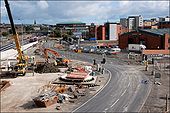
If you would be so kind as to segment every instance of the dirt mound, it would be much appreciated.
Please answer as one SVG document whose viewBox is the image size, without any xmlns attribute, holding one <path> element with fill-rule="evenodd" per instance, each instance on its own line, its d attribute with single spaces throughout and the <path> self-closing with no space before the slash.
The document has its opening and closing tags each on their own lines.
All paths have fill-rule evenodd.
<svg viewBox="0 0 170 113">
<path fill-rule="evenodd" d="M 54 65 L 54 63 L 46 63 L 42 64 L 38 64 L 36 69 L 34 71 L 37 73 L 55 73 L 60 71 L 57 66 Z"/>
</svg>

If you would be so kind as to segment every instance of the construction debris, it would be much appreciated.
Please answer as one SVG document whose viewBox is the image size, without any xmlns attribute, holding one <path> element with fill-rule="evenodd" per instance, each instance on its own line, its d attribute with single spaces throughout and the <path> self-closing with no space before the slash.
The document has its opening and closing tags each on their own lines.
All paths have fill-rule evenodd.
<svg viewBox="0 0 170 113">
<path fill-rule="evenodd" d="M 56 92 L 52 91 L 51 92 L 47 92 L 38 96 L 39 97 L 35 97 L 33 100 L 35 104 L 39 107 L 47 107 L 53 104 L 57 103 L 58 99 L 58 95 L 57 97 L 58 94 Z"/>
<path fill-rule="evenodd" d="M 10 85 L 9 81 L 0 81 L 1 92 L 2 91 L 5 89 L 10 86 Z"/>
<path fill-rule="evenodd" d="M 55 73 L 61 71 L 57 68 L 59 67 L 53 64 L 55 63 L 46 63 L 42 64 L 38 64 L 37 67 L 37 69 L 36 67 L 34 71 L 38 73 Z"/>
</svg>

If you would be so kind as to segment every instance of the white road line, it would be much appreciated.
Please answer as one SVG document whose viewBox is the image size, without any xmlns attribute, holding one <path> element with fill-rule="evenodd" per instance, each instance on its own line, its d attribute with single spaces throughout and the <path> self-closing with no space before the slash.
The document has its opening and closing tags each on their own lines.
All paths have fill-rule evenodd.
<svg viewBox="0 0 170 113">
<path fill-rule="evenodd" d="M 130 83 L 129 81 L 128 87 L 130 87 Z"/>
<path fill-rule="evenodd" d="M 124 90 L 124 92 L 120 95 L 123 96 L 124 95 L 127 90 L 128 89 Z"/>
<path fill-rule="evenodd" d="M 104 87 L 103 87 L 91 98 L 80 106 L 71 112 L 72 113 L 73 113 L 86 104 L 99 94 L 107 85 L 110 81 L 111 79 L 111 72 L 107 69 L 105 69 L 109 72 L 110 76 L 109 79 L 105 85 Z"/>
<path fill-rule="evenodd" d="M 118 98 L 111 106 L 111 109 L 119 100 Z"/>
<path fill-rule="evenodd" d="M 150 86 L 150 88 L 146 97 L 144 101 L 139 109 L 139 113 L 140 112 L 146 101 L 147 100 L 152 88 L 152 84 L 150 84 L 149 88 Z M 144 76 L 148 78 L 146 75 Z"/>
</svg>

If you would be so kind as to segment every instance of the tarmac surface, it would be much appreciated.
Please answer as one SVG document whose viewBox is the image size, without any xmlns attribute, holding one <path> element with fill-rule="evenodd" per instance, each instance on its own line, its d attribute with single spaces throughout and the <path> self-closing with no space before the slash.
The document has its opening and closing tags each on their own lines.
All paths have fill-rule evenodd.
<svg viewBox="0 0 170 113">
<path fill-rule="evenodd" d="M 98 93 L 89 100 L 83 104 L 79 107 L 73 110 L 73 112 L 99 112 L 97 111 L 104 112 L 124 112 L 122 111 L 131 112 L 136 112 L 140 111 L 141 108 L 145 102 L 150 92 L 151 86 L 152 86 L 150 83 L 146 84 L 141 82 L 144 80 L 150 81 L 149 80 L 140 70 L 139 67 L 126 65 L 122 62 L 111 58 L 107 58 L 107 62 L 104 66 L 106 70 L 107 69 L 111 76 L 110 77 L 109 82 L 107 82 L 107 84 L 103 89 L 103 90 Z M 64 54 L 68 57 L 69 55 L 71 58 L 75 58 L 83 61 L 92 62 L 95 58 L 98 63 L 102 60 L 102 56 L 101 55 L 97 55 L 85 53 L 72 53 L 60 51 L 60 52 Z"/>
</svg>

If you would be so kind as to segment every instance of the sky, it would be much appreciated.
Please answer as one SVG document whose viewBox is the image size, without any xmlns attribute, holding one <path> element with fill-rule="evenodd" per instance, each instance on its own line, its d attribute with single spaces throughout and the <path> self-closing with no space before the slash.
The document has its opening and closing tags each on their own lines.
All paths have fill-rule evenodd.
<svg viewBox="0 0 170 113">
<path fill-rule="evenodd" d="M 9 2 L 11 10 L 13 17 L 14 23 L 18 24 L 22 23 L 27 24 L 32 24 L 35 19 L 37 24 L 53 24 L 53 25 L 60 22 L 84 22 L 88 24 L 90 23 L 101 24 L 102 24 L 107 21 L 112 22 L 116 22 L 120 21 L 120 18 L 126 18 L 129 16 L 137 15 L 141 15 L 146 19 L 157 17 L 164 17 L 169 15 L 169 1 L 116 1 L 57 1 L 53 0 L 49 1 L 43 0 L 38 1 L 40 0 L 33 1 L 29 0 L 22 1 L 22 0 L 13 1 L 15 0 L 9 0 Z M 1 23 L 9 23 L 9 21 L 8 17 L 4 3 L 4 1 L 3 0 L 0 2 L 1 4 Z"/>
</svg>

